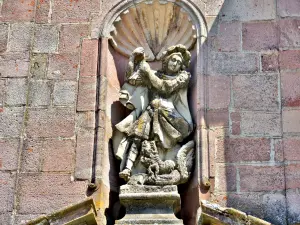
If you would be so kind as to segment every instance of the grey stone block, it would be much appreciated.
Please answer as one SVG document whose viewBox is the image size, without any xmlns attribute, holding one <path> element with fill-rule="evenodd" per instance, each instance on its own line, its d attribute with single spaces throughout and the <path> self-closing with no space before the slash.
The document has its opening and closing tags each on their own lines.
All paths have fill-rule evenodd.
<svg viewBox="0 0 300 225">
<path fill-rule="evenodd" d="M 11 25 L 11 32 L 9 44 L 9 50 L 12 51 L 28 51 L 30 48 L 31 39 L 33 31 L 33 24 L 29 23 L 16 23 Z"/>
<path fill-rule="evenodd" d="M 0 130 L 0 137 L 19 137 L 21 131 L 22 125 L 23 120 L 24 108 L 11 108 L 13 109 L 8 108 L 4 108 L 3 110 L 4 111 L 0 113 L 0 125 L 1 123 Z"/>
<path fill-rule="evenodd" d="M 33 77 L 38 79 L 42 79 L 46 77 L 46 73 L 48 57 L 47 54 L 34 54 L 31 56 L 30 63 L 30 72 Z"/>
<path fill-rule="evenodd" d="M 64 81 L 62 82 L 57 82 L 56 84 L 55 82 L 53 95 L 54 97 L 53 101 L 54 105 L 71 105 L 75 103 L 76 93 L 76 82 L 68 81 Z"/>
<path fill-rule="evenodd" d="M 39 80 L 31 82 L 30 87 L 30 91 L 29 102 L 31 106 L 48 106 L 50 103 L 50 97 L 51 93 L 50 82 L 48 81 Z"/>
<path fill-rule="evenodd" d="M 27 82 L 26 80 L 27 79 L 8 79 L 7 84 L 7 94 L 5 104 L 10 105 L 25 105 L 26 103 Z"/>
<path fill-rule="evenodd" d="M 36 27 L 35 33 L 35 37 L 34 42 L 33 51 L 39 53 L 53 53 L 57 51 L 58 44 L 59 32 L 58 27 L 54 25 L 40 25 Z"/>
<path fill-rule="evenodd" d="M 285 197 L 283 194 L 279 193 L 276 193 L 272 194 L 265 194 L 263 197 L 264 217 L 264 219 L 270 222 L 275 225 L 286 225 L 286 202 Z"/>
</svg>

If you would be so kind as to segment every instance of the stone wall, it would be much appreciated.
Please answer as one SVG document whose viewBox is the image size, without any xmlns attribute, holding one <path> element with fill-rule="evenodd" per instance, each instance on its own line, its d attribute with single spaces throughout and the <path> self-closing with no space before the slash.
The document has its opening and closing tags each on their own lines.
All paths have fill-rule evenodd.
<svg viewBox="0 0 300 225">
<path fill-rule="evenodd" d="M 98 69 L 98 41 L 96 37 L 98 24 L 118 1 L 98 0 L 0 0 L 0 168 L 0 221 L 5 224 L 19 224 L 43 214 L 47 214 L 85 198 L 87 186 L 92 177 L 93 152 L 94 147 L 96 93 Z M 300 221 L 300 64 L 300 4 L 298 0 L 245 0 L 241 1 L 229 0 L 193 0 L 205 16 L 209 31 L 206 43 L 208 49 L 206 83 L 207 91 L 206 96 L 207 112 L 206 119 L 209 129 L 210 174 L 212 183 L 210 200 L 229 207 L 234 207 L 276 224 L 292 224 Z M 101 122 L 103 114 L 99 113 L 99 127 L 104 126 Z M 101 202 L 95 204 L 102 208 Z"/>
</svg>

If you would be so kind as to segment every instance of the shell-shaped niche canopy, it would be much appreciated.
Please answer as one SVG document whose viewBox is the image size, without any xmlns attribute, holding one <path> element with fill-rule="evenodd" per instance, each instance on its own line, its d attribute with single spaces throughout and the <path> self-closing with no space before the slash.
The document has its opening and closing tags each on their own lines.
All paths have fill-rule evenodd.
<svg viewBox="0 0 300 225">
<path fill-rule="evenodd" d="M 110 41 L 112 45 L 117 51 L 126 56 L 129 56 L 134 49 L 141 46 L 145 48 L 145 54 L 148 61 L 160 60 L 163 52 L 172 45 L 181 44 L 185 45 L 190 50 L 196 42 L 196 30 L 188 13 L 174 2 L 170 2 L 165 0 L 156 0 L 150 1 L 148 0 L 133 4 L 132 6 L 121 13 L 113 23 L 112 29 L 110 33 Z"/>
</svg>

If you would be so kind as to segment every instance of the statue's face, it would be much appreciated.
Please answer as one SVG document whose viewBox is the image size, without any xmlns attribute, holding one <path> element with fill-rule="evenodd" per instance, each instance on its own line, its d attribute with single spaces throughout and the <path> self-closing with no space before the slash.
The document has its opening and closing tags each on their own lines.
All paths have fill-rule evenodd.
<svg viewBox="0 0 300 225">
<path fill-rule="evenodd" d="M 180 69 L 182 65 L 182 59 L 181 57 L 177 55 L 173 55 L 169 60 L 168 63 L 167 68 L 168 66 L 168 71 L 172 73 L 178 72 Z"/>
</svg>

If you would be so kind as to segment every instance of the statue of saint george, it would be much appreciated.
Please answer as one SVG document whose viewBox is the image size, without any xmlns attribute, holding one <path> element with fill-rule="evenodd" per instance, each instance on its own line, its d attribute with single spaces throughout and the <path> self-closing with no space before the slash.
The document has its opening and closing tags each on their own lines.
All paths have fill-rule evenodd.
<svg viewBox="0 0 300 225">
<path fill-rule="evenodd" d="M 114 149 L 117 158 L 121 160 L 121 171 L 118 175 L 131 184 L 167 185 L 183 183 L 188 179 L 193 164 L 194 152 L 194 142 L 187 140 L 193 130 L 193 124 L 187 100 L 187 90 L 191 74 L 186 71 L 190 63 L 191 55 L 184 45 L 177 45 L 168 48 L 163 54 L 162 59 L 162 69 L 158 71 L 153 71 L 145 60 L 144 49 L 141 47 L 135 49 L 130 57 L 126 74 L 127 79 L 120 92 L 120 102 L 126 107 L 132 111 L 128 116 L 116 125 L 119 135 L 115 135 L 119 141 L 114 141 Z"/>
</svg>

